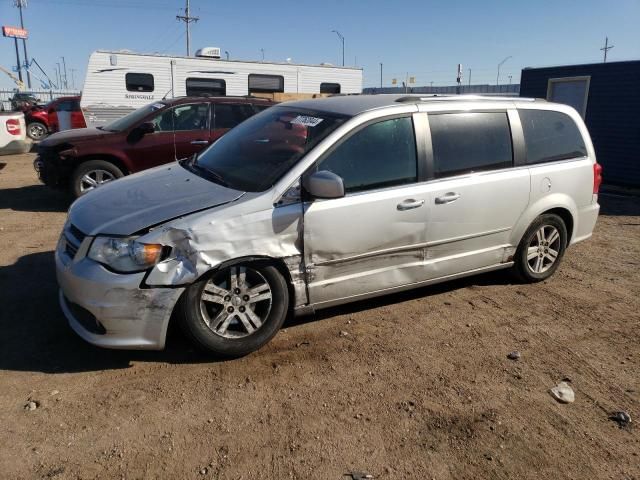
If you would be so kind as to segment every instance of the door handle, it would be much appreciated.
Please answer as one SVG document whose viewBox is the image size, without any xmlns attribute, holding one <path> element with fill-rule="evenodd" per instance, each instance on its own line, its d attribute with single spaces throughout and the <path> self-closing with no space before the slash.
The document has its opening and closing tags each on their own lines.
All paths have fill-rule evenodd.
<svg viewBox="0 0 640 480">
<path fill-rule="evenodd" d="M 397 205 L 397 209 L 401 211 L 409 210 L 412 209 L 417 208 L 423 205 L 426 202 L 423 200 L 407 199 Z"/>
<path fill-rule="evenodd" d="M 193 145 L 208 145 L 209 143 L 209 141 L 205 140 L 194 140 L 190 142 Z"/>
<path fill-rule="evenodd" d="M 455 201 L 460 198 L 461 195 L 457 193 L 453 192 L 449 192 L 444 195 L 439 197 L 435 197 L 435 203 L 438 204 L 444 204 L 451 203 Z"/>
</svg>

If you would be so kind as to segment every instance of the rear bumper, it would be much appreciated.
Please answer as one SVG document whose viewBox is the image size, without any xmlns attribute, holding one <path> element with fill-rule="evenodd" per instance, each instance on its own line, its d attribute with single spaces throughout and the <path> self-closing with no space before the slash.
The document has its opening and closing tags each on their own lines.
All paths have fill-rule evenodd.
<svg viewBox="0 0 640 480">
<path fill-rule="evenodd" d="M 29 152 L 32 147 L 32 142 L 29 140 L 13 140 L 3 147 L 0 147 L 0 155 L 20 154 Z"/>
<path fill-rule="evenodd" d="M 570 244 L 573 244 L 587 239 L 591 236 L 595 226 L 600 209 L 600 205 L 596 202 L 579 209 L 577 217 L 575 220 L 574 231 Z"/>
</svg>

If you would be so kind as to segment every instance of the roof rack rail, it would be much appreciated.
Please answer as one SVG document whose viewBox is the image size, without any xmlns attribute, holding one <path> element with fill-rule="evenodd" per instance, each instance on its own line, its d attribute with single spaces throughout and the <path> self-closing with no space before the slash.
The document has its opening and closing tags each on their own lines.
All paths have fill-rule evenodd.
<svg viewBox="0 0 640 480">
<path fill-rule="evenodd" d="M 523 97 L 518 97 L 495 95 L 475 95 L 471 94 L 451 95 L 433 94 L 421 95 L 409 95 L 397 98 L 394 102 L 403 103 L 412 103 L 432 101 L 454 100 L 463 101 L 474 100 L 497 101 L 503 100 L 510 101 L 529 101 L 533 102 L 542 99 L 538 99 Z"/>
</svg>

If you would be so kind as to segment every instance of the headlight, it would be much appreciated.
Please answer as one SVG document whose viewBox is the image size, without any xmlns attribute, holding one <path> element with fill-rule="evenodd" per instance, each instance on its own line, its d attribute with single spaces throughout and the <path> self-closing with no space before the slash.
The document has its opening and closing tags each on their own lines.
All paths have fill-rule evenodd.
<svg viewBox="0 0 640 480">
<path fill-rule="evenodd" d="M 120 238 L 100 237 L 95 238 L 89 250 L 88 257 L 119 272 L 136 272 L 145 270 L 153 266 L 161 259 L 162 253 L 162 245 L 154 244 L 146 244 L 138 242 L 135 238 Z"/>
</svg>

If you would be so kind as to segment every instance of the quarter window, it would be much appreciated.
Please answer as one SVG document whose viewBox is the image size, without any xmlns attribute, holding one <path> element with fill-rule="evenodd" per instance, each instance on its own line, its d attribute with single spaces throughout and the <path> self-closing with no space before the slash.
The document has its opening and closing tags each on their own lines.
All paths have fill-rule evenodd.
<svg viewBox="0 0 640 480">
<path fill-rule="evenodd" d="M 142 73 L 127 73 L 125 76 L 126 87 L 127 91 L 140 92 L 154 92 L 154 78 L 152 74 Z"/>
<path fill-rule="evenodd" d="M 234 127 L 254 114 L 252 107 L 248 104 L 215 104 L 214 108 L 215 114 L 214 129 L 229 129 Z"/>
<path fill-rule="evenodd" d="M 320 86 L 320 93 L 323 94 L 340 94 L 341 92 L 341 85 L 337 83 L 321 83 Z"/>
<path fill-rule="evenodd" d="M 250 74 L 248 78 L 248 88 L 249 94 L 254 93 L 265 93 L 284 92 L 284 76 L 276 75 Z"/>
<path fill-rule="evenodd" d="M 186 96 L 226 96 L 226 84 L 225 80 L 219 79 L 195 78 L 186 78 Z"/>
<path fill-rule="evenodd" d="M 526 164 L 533 164 L 587 156 L 585 144 L 581 134 L 573 120 L 567 115 L 561 112 L 542 110 L 524 110 L 519 110 L 526 146 Z"/>
<path fill-rule="evenodd" d="M 328 170 L 338 175 L 343 179 L 346 193 L 382 188 L 417 182 L 417 160 L 415 140 L 412 120 L 408 117 L 403 117 L 382 121 L 368 126 L 349 137 L 318 165 L 317 170 Z"/>
<path fill-rule="evenodd" d="M 507 115 L 503 112 L 470 112 L 472 113 L 430 114 L 429 119 L 433 149 L 433 177 L 438 178 L 485 170 L 506 168 L 512 165 L 512 150 L 511 135 Z"/>
</svg>

